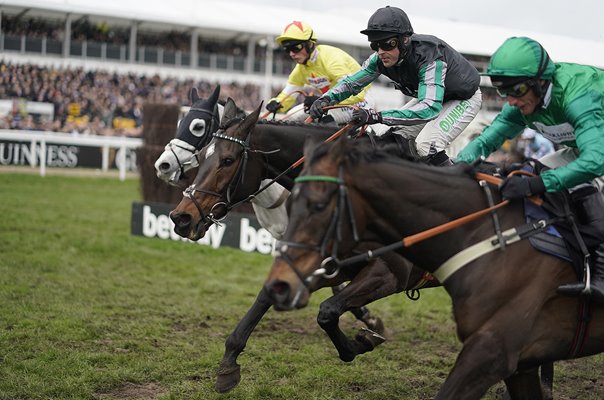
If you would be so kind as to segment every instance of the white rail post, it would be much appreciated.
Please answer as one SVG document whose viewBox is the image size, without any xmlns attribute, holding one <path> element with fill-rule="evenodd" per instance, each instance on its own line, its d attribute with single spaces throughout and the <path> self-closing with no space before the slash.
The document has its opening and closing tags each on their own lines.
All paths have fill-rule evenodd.
<svg viewBox="0 0 604 400">
<path fill-rule="evenodd" d="M 120 147 L 120 155 L 119 176 L 120 181 L 124 181 L 126 177 L 126 146 L 127 145 L 123 144 Z"/>
<path fill-rule="evenodd" d="M 103 147 L 102 145 L 102 170 L 103 172 L 107 172 L 109 167 L 109 147 L 108 145 L 104 145 Z"/>
<path fill-rule="evenodd" d="M 43 178 L 46 174 L 46 142 L 43 138 L 40 141 L 40 174 Z"/>
</svg>

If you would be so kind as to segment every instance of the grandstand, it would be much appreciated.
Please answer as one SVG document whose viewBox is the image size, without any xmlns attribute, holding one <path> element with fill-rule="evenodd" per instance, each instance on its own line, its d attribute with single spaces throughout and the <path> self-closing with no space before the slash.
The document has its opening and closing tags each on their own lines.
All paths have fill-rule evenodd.
<svg viewBox="0 0 604 400">
<path fill-rule="evenodd" d="M 185 103 L 188 90 L 192 85 L 209 87 L 219 83 L 226 85 L 222 95 L 234 95 L 249 110 L 270 97 L 284 84 L 293 64 L 289 57 L 274 47 L 274 38 L 288 21 L 298 19 L 310 22 L 322 42 L 342 47 L 362 63 L 370 53 L 365 37 L 359 33 L 376 7 L 316 12 L 228 1 L 173 0 L 169 2 L 151 0 L 144 3 L 112 0 L 1 0 L 0 63 L 5 70 L 8 65 L 30 65 L 36 68 L 69 70 L 72 77 L 84 76 L 90 72 L 122 86 L 121 101 L 129 102 L 127 113 L 137 127 L 141 120 L 130 115 L 140 111 L 140 102 L 149 100 Z M 513 35 L 527 35 L 541 41 L 556 61 L 569 61 L 604 66 L 604 43 L 536 33 L 512 31 L 494 27 L 422 18 L 411 15 L 416 32 L 438 35 L 460 51 L 482 71 L 492 51 L 507 37 Z M 387 80 L 374 84 L 381 109 L 400 106 L 405 100 L 401 94 L 386 86 Z M 483 80 L 483 112 L 497 111 L 502 103 L 489 86 L 488 80 Z M 131 96 L 124 92 L 141 83 L 153 88 Z M 25 107 L 44 109 L 34 98 Z M 132 124 L 126 119 L 122 131 L 127 133 Z M 12 95 L 0 91 L 0 103 Z M 0 107 L 0 112 L 14 106 L 4 102 Z M 172 92 L 173 97 L 165 96 L 166 91 Z M 130 78 L 114 78 L 114 74 Z M 116 128 L 114 115 L 111 124 Z"/>
</svg>

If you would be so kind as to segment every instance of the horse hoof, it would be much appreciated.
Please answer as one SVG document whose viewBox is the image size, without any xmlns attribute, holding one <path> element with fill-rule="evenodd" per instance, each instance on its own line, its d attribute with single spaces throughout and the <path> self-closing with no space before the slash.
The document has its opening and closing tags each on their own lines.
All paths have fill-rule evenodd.
<svg viewBox="0 0 604 400">
<path fill-rule="evenodd" d="M 364 328 L 362 328 L 356 336 L 356 340 L 364 344 L 366 348 L 366 351 L 372 351 L 376 347 L 386 341 L 386 338 L 379 334 L 371 330 Z"/>
<path fill-rule="evenodd" d="M 225 393 L 231 390 L 236 387 L 239 383 L 241 379 L 240 372 L 240 367 L 237 363 L 235 366 L 226 368 L 222 367 L 218 369 L 216 382 L 215 387 L 216 391 L 220 393 Z"/>
<path fill-rule="evenodd" d="M 384 325 L 382 321 L 379 317 L 370 317 L 366 322 L 367 328 L 372 331 L 375 332 L 380 335 L 384 335 L 385 331 L 385 329 Z"/>
</svg>

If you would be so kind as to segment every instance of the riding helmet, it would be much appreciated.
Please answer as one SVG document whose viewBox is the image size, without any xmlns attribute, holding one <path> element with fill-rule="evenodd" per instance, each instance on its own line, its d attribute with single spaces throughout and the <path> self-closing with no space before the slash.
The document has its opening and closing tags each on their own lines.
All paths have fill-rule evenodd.
<svg viewBox="0 0 604 400">
<path fill-rule="evenodd" d="M 311 26 L 305 22 L 299 21 L 293 21 L 285 27 L 281 35 L 276 38 L 276 40 L 279 45 L 283 45 L 284 42 L 300 43 L 308 41 L 317 41 L 317 38 Z"/>
<path fill-rule="evenodd" d="M 387 7 L 380 8 L 372 15 L 368 21 L 366 29 L 361 31 L 362 34 L 367 35 L 369 41 L 380 41 L 394 36 L 413 35 L 413 28 L 406 13 L 398 7 L 385 6 Z"/>
<path fill-rule="evenodd" d="M 551 80 L 554 73 L 555 67 L 548 54 L 542 46 L 536 41 L 527 37 L 510 37 L 495 51 L 490 60 L 485 75 L 489 76 L 497 80 L 505 80 L 510 82 L 531 79 L 536 79 Z"/>
</svg>

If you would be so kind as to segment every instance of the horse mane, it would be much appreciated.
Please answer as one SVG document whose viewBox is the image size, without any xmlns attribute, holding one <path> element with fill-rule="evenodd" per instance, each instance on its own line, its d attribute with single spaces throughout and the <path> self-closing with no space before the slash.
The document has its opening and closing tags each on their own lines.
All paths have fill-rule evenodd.
<svg viewBox="0 0 604 400">
<path fill-rule="evenodd" d="M 331 125 L 322 124 L 317 122 L 306 123 L 302 121 L 280 120 L 271 119 L 271 120 L 264 119 L 258 121 L 256 125 L 266 125 L 281 126 L 304 127 L 308 128 L 308 127 L 328 129 L 335 129 L 335 126 Z"/>
<path fill-rule="evenodd" d="M 472 166 L 464 163 L 458 164 L 452 167 L 439 167 L 418 161 L 414 161 L 401 157 L 399 148 L 397 144 L 390 142 L 378 143 L 378 146 L 373 146 L 369 143 L 369 139 L 362 137 L 358 139 L 343 138 L 339 140 L 346 140 L 345 149 L 345 159 L 353 165 L 357 165 L 362 162 L 371 163 L 379 163 L 384 162 L 399 165 L 403 167 L 427 172 L 431 174 L 435 173 L 461 177 L 464 176 L 468 177 L 473 176 L 473 170 Z M 313 152 L 309 161 L 310 166 L 325 156 L 334 143 L 321 143 Z"/>
</svg>

